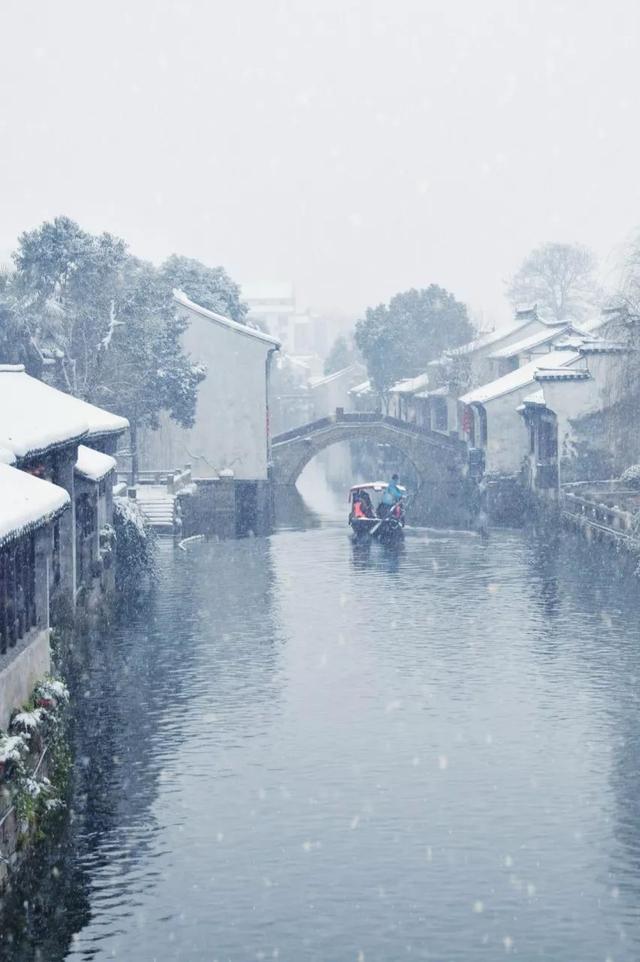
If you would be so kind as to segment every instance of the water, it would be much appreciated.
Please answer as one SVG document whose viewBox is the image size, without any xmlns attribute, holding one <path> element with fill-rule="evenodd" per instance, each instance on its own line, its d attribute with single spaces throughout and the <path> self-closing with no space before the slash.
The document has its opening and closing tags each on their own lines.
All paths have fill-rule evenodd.
<svg viewBox="0 0 640 962">
<path fill-rule="evenodd" d="M 392 962 L 404 958 L 449 962 L 492 962 L 503 957 L 560 962 L 630 962 L 640 957 L 639 651 L 635 587 L 613 578 L 599 555 L 571 540 L 546 547 L 520 533 L 494 532 L 488 541 L 466 535 L 410 531 L 401 551 L 354 548 L 343 525 L 331 522 L 312 530 L 281 531 L 270 539 L 193 544 L 186 553 L 162 543 L 160 582 L 147 607 L 74 654 L 80 760 L 71 823 L 49 864 L 43 859 L 33 905 L 12 923 L 10 959 L 245 962 L 256 959 L 308 962 Z"/>
</svg>

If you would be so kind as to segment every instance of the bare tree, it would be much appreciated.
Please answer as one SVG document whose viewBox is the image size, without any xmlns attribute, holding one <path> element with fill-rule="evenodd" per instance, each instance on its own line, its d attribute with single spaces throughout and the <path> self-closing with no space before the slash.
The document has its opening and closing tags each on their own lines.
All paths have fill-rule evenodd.
<svg viewBox="0 0 640 962">
<path fill-rule="evenodd" d="M 596 259 L 588 248 L 579 244 L 546 243 L 534 249 L 527 257 L 509 283 L 507 292 L 509 299 L 516 307 L 524 304 L 537 305 L 541 315 L 551 320 L 579 320 L 589 314 L 601 302 L 602 294 L 596 280 Z"/>
</svg>

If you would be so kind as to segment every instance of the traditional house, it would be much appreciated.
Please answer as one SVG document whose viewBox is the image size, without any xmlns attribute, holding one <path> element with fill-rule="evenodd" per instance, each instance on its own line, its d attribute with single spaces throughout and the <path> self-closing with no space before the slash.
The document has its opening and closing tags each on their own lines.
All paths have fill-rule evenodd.
<svg viewBox="0 0 640 962">
<path fill-rule="evenodd" d="M 350 365 L 338 371 L 325 376 L 311 379 L 310 383 L 314 417 L 321 418 L 334 413 L 339 408 L 348 411 L 352 406 L 350 391 L 357 383 L 361 383 L 362 377 L 366 369 L 361 363 L 355 362 Z"/>
<path fill-rule="evenodd" d="M 526 396 L 518 410 L 528 433 L 528 444 L 526 462 L 526 481 L 531 488 L 544 495 L 555 497 L 561 483 L 578 480 L 600 480 L 624 466 L 611 463 L 616 453 L 612 451 L 611 438 L 596 417 L 611 410 L 624 396 L 624 381 L 621 374 L 629 349 L 626 345 L 604 339 L 583 342 L 578 348 L 582 361 L 580 368 L 549 369 L 541 368 L 535 374 L 537 389 Z"/>
<path fill-rule="evenodd" d="M 369 379 L 357 384 L 349 390 L 350 406 L 353 411 L 362 413 L 369 412 L 376 412 L 380 410 L 381 405 L 379 396 L 373 387 Z"/>
<path fill-rule="evenodd" d="M 105 591 L 115 588 L 112 552 L 113 488 L 116 478 L 116 461 L 112 456 L 80 444 L 74 472 L 76 585 L 88 585 L 98 578 Z"/>
<path fill-rule="evenodd" d="M 469 427 L 468 422 L 462 423 L 458 398 L 464 391 L 493 381 L 555 350 L 567 337 L 586 333 L 566 322 L 547 322 L 539 318 L 535 309 L 516 312 L 516 325 L 510 328 L 491 332 L 448 352 L 428 365 L 428 372 L 395 384 L 390 391 L 389 413 L 398 418 L 451 436 L 462 436 Z"/>
<path fill-rule="evenodd" d="M 199 386 L 194 426 L 185 430 L 167 417 L 162 417 L 159 431 L 146 431 L 141 439 L 140 460 L 142 469 L 157 471 L 189 462 L 198 495 L 190 501 L 180 501 L 184 530 L 230 536 L 249 530 L 263 530 L 262 522 L 269 514 L 270 413 L 269 406 L 269 389 L 272 358 L 281 345 L 276 338 L 211 311 L 193 302 L 182 291 L 174 291 L 175 302 L 188 325 L 183 336 L 184 349 L 206 367 L 206 377 Z"/>
<path fill-rule="evenodd" d="M 276 338 L 225 317 L 194 303 L 182 292 L 175 291 L 175 301 L 188 323 L 183 339 L 185 350 L 205 366 L 207 373 L 198 390 L 195 422 L 192 428 L 185 429 L 163 417 L 160 430 L 146 433 L 141 453 L 141 464 L 147 470 L 161 470 L 168 465 L 191 464 L 194 477 L 198 479 L 213 479 L 226 476 L 245 482 L 265 482 L 268 476 L 270 438 L 268 396 L 271 360 L 280 345 Z"/>
<path fill-rule="evenodd" d="M 12 711 L 26 702 L 37 681 L 50 671 L 49 624 L 49 587 L 54 566 L 54 526 L 71 514 L 69 493 L 58 486 L 25 473 L 10 464 L 16 460 L 12 452 L 3 449 L 0 453 L 0 728 L 7 729 Z"/>
<path fill-rule="evenodd" d="M 17 469 L 53 484 L 67 491 L 72 509 L 53 521 L 53 543 L 50 573 L 50 589 L 54 618 L 73 607 L 80 591 L 90 592 L 95 589 L 109 587 L 102 580 L 102 557 L 98 540 L 89 538 L 89 528 L 100 530 L 99 517 L 105 518 L 104 527 L 110 519 L 105 512 L 111 494 L 107 490 L 114 478 L 114 460 L 109 456 L 110 471 L 103 474 L 96 484 L 104 483 L 102 516 L 99 491 L 90 498 L 83 481 L 76 491 L 76 470 L 81 442 L 87 447 L 99 447 L 102 451 L 115 450 L 117 440 L 129 426 L 126 420 L 69 395 L 26 374 L 22 365 L 0 365 L 0 445 L 12 453 Z M 84 527 L 87 543 L 92 545 L 92 564 L 79 562 L 76 551 Z M 81 517 L 81 524 L 76 524 L 76 514 Z M 83 558 L 87 557 L 87 548 L 85 544 Z"/>
<path fill-rule="evenodd" d="M 474 389 L 461 397 L 460 402 L 463 407 L 461 418 L 463 436 L 471 448 L 481 449 L 484 456 L 484 467 L 487 474 L 504 475 L 516 475 L 521 469 L 523 460 L 528 450 L 528 435 L 517 409 L 528 395 L 532 394 L 536 386 L 536 374 L 543 368 L 552 370 L 586 366 L 578 350 L 568 349 L 553 352 L 544 356 L 544 362 L 535 360 L 495 380 Z"/>
<path fill-rule="evenodd" d="M 426 372 L 413 377 L 405 379 L 392 385 L 389 392 L 388 414 L 392 417 L 412 423 L 417 423 L 419 416 L 418 411 L 421 406 L 420 402 L 416 402 L 416 394 L 425 390 L 429 383 L 429 376 Z"/>
<path fill-rule="evenodd" d="M 448 351 L 427 366 L 432 373 L 432 385 L 436 387 L 450 383 L 453 394 L 460 388 L 471 388 L 488 382 L 496 377 L 496 369 L 495 358 L 496 352 L 540 334 L 547 334 L 556 331 L 562 333 L 567 327 L 567 322 L 548 322 L 538 316 L 536 308 L 516 311 L 514 326 L 489 332 L 457 348 Z"/>
</svg>

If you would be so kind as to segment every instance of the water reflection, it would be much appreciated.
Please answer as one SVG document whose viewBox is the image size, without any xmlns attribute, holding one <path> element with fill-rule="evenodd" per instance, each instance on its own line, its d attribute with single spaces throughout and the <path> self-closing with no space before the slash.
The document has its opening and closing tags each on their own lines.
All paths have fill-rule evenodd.
<svg viewBox="0 0 640 962">
<path fill-rule="evenodd" d="M 75 654 L 78 762 L 72 820 L 55 853 L 60 874 L 33 875 L 34 909 L 13 918 L 13 959 L 228 960 L 275 958 L 314 962 L 409 958 L 488 962 L 509 955 L 565 962 L 587 959 L 633 962 L 640 957 L 639 883 L 640 879 L 637 589 L 634 582 L 613 579 L 597 553 L 566 537 L 552 544 L 521 533 L 492 532 L 490 537 L 409 529 L 402 545 L 351 542 L 343 520 L 316 529 L 282 531 L 272 538 L 193 545 L 186 554 L 163 544 L 161 580 L 145 611 L 131 614 L 108 635 L 79 646 Z"/>
</svg>

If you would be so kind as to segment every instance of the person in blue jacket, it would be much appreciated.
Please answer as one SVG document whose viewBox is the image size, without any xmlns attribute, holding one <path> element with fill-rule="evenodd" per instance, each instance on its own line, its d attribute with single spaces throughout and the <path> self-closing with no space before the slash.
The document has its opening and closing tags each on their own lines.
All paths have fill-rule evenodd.
<svg viewBox="0 0 640 962">
<path fill-rule="evenodd" d="M 399 478 L 397 474 L 394 474 L 385 491 L 382 497 L 378 512 L 379 517 L 383 518 L 387 516 L 393 508 L 403 497 L 404 493 L 399 486 Z"/>
<path fill-rule="evenodd" d="M 394 473 L 391 480 L 387 486 L 383 496 L 383 502 L 390 508 L 403 498 L 403 492 L 399 486 L 399 478 L 398 474 Z"/>
</svg>

